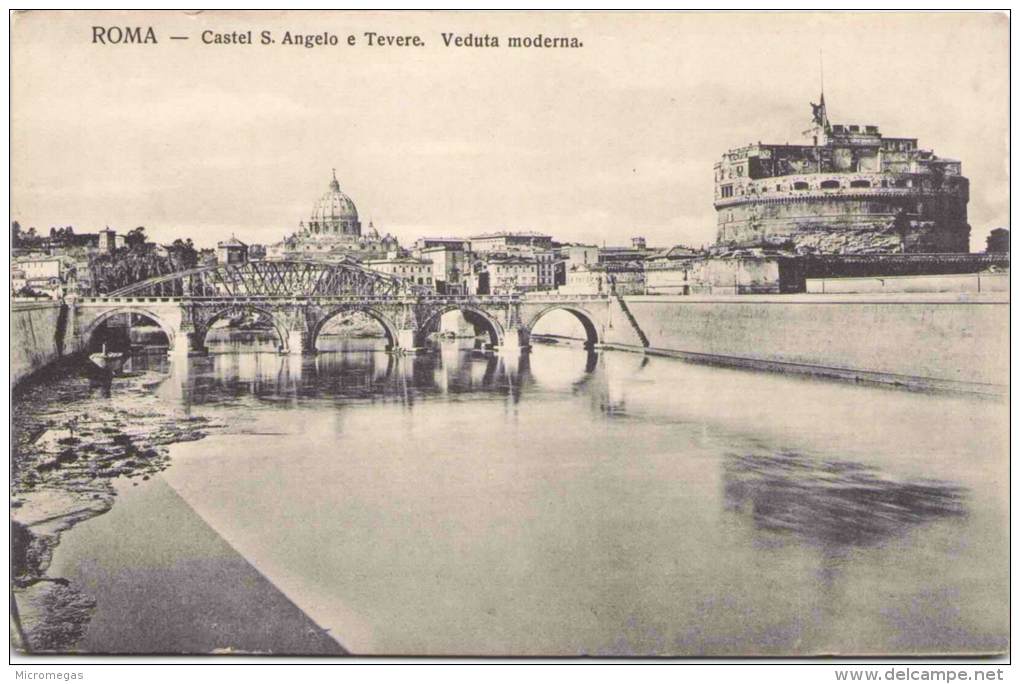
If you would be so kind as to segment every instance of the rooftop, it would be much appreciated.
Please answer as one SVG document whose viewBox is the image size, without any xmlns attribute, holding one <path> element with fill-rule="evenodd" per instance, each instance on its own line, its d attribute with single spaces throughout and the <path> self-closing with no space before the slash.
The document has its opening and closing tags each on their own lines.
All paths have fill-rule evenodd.
<svg viewBox="0 0 1020 684">
<path fill-rule="evenodd" d="M 432 253 L 443 252 L 447 251 L 449 247 L 446 245 L 435 245 L 437 246 L 425 247 L 421 249 L 421 253 Z M 454 250 L 457 251 L 463 251 L 461 250 Z"/>
<path fill-rule="evenodd" d="M 368 264 L 396 264 L 398 263 L 420 265 L 431 264 L 431 260 L 422 259 L 418 259 L 411 257 L 398 257 L 393 258 L 365 260 L 363 263 Z"/>
<path fill-rule="evenodd" d="M 246 247 L 247 245 L 239 240 L 233 235 L 227 240 L 216 243 L 218 247 Z"/>
<path fill-rule="evenodd" d="M 473 235 L 468 238 L 473 240 L 478 239 L 486 239 L 502 237 L 519 237 L 536 238 L 551 239 L 550 235 L 545 234 L 533 231 L 497 231 L 481 234 Z"/>
</svg>

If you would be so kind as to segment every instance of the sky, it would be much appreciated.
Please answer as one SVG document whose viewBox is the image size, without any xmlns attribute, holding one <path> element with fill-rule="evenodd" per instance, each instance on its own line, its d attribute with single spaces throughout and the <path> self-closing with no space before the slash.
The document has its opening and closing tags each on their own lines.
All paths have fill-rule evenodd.
<svg viewBox="0 0 1020 684">
<path fill-rule="evenodd" d="M 34 12 L 16 16 L 12 25 L 11 98 L 11 219 L 41 231 L 67 224 L 84 233 L 108 226 L 123 232 L 140 225 L 159 243 L 190 236 L 202 247 L 233 235 L 249 243 L 273 243 L 295 230 L 328 187 L 332 168 L 363 220 L 407 243 L 422 235 L 464 236 L 492 230 L 536 230 L 562 240 L 623 245 L 638 234 L 656 246 L 709 244 L 715 240 L 712 167 L 725 150 L 752 142 L 800 142 L 819 92 L 821 52 L 829 117 L 835 123 L 878 124 L 885 135 L 918 138 L 921 146 L 960 161 L 971 184 L 972 251 L 982 249 L 989 229 L 1008 225 L 1008 20 L 1003 14 L 807 13 L 246 13 L 241 12 Z M 93 26 L 152 26 L 156 45 L 93 44 Z M 273 45 L 205 45 L 203 30 L 273 32 Z M 583 48 L 504 48 L 507 36 L 577 36 Z M 499 36 L 501 48 L 444 48 L 442 32 Z M 336 34 L 340 45 L 309 48 L 282 45 L 283 32 Z M 421 36 L 425 48 L 368 46 L 365 32 Z"/>
</svg>

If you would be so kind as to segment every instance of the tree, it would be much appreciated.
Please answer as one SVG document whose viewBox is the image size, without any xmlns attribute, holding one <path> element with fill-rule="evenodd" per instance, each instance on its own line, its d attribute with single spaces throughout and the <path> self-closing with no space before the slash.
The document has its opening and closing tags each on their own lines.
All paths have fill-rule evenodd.
<svg viewBox="0 0 1020 684">
<path fill-rule="evenodd" d="M 1010 250 L 1010 233 L 1008 229 L 1000 227 L 992 230 L 986 238 L 986 253 L 1008 253 Z"/>
<path fill-rule="evenodd" d="M 125 237 L 125 244 L 132 250 L 141 250 L 144 246 L 147 240 L 144 226 L 139 226 L 127 233 Z"/>
<path fill-rule="evenodd" d="M 176 270 L 184 270 L 194 268 L 198 262 L 198 252 L 195 248 L 192 239 L 182 240 L 178 237 L 168 249 L 172 263 L 176 268 Z"/>
<path fill-rule="evenodd" d="M 21 246 L 22 236 L 20 224 L 16 219 L 11 225 L 11 245 L 13 249 Z"/>
</svg>

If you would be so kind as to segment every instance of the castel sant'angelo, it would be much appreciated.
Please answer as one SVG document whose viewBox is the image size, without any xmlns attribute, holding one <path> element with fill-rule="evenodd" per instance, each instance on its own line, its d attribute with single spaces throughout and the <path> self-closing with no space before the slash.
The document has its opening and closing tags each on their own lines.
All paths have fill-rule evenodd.
<svg viewBox="0 0 1020 684">
<path fill-rule="evenodd" d="M 936 156 L 933 152 L 919 148 L 917 139 L 883 137 L 877 126 L 830 124 L 823 95 L 813 110 L 813 128 L 806 133 L 812 137 L 811 144 L 753 144 L 726 152 L 715 167 L 715 206 L 717 213 L 719 247 L 764 246 L 791 249 L 801 253 L 925 253 L 968 252 L 970 228 L 967 222 L 968 180 L 961 175 L 961 162 Z"/>
</svg>

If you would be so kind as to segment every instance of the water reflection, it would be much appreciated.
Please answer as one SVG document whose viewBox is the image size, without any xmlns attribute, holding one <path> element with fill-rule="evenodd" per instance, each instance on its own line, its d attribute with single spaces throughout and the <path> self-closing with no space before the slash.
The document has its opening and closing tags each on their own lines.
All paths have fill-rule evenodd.
<svg viewBox="0 0 1020 684">
<path fill-rule="evenodd" d="M 628 401 L 642 398 L 642 388 L 655 387 L 656 378 L 647 356 L 617 355 L 609 364 L 598 352 L 552 347 L 531 355 L 513 356 L 481 351 L 469 340 L 446 340 L 430 354 L 401 355 L 384 352 L 371 340 L 349 340 L 336 351 L 303 356 L 252 353 L 212 355 L 181 364 L 167 384 L 167 396 L 177 396 L 187 405 L 297 406 L 304 401 L 323 400 L 335 403 L 396 403 L 410 408 L 433 397 L 447 402 L 498 398 L 516 404 L 526 399 L 538 402 L 557 394 L 582 398 L 593 417 L 653 421 L 664 429 L 690 420 L 667 401 L 651 412 L 644 400 L 628 410 Z M 848 459 L 819 458 L 796 450 L 761 446 L 742 438 L 736 441 L 750 446 L 743 452 L 726 454 L 721 466 L 725 510 L 746 514 L 759 530 L 792 534 L 811 543 L 831 548 L 872 546 L 926 521 L 966 516 L 966 488 L 943 481 L 910 477 L 897 479 L 876 468 Z"/>
<path fill-rule="evenodd" d="M 748 514 L 758 529 L 793 534 L 815 544 L 840 547 L 872 546 L 904 532 L 907 528 L 937 519 L 966 516 L 965 489 L 946 482 L 915 480 L 899 480 L 859 463 L 819 459 L 795 452 L 782 451 L 774 453 L 760 452 L 728 455 L 723 465 L 724 497 L 727 510 Z"/>
<path fill-rule="evenodd" d="M 223 325 L 209 330 L 204 339 L 204 346 L 212 353 L 277 352 L 281 341 L 276 331 L 271 326 L 267 329 L 260 329 L 242 330 Z"/>
<path fill-rule="evenodd" d="M 505 355 L 482 350 L 471 340 L 446 340 L 428 353 L 413 355 L 388 354 L 371 340 L 354 339 L 341 346 L 341 350 L 302 356 L 259 353 L 212 354 L 176 364 L 162 392 L 165 397 L 178 399 L 189 405 L 232 403 L 252 399 L 269 402 L 291 399 L 327 399 L 340 402 L 397 402 L 409 405 L 430 396 L 464 396 L 476 394 L 510 399 L 515 404 L 530 390 L 587 392 L 600 376 L 597 353 L 578 350 L 550 350 L 552 356 L 544 357 L 538 375 L 533 375 L 530 355 Z"/>
</svg>

